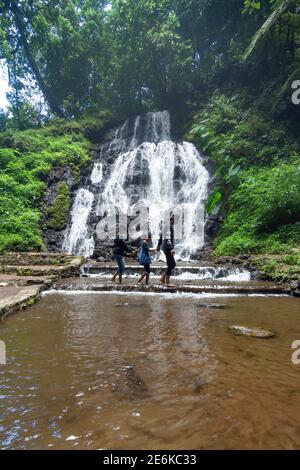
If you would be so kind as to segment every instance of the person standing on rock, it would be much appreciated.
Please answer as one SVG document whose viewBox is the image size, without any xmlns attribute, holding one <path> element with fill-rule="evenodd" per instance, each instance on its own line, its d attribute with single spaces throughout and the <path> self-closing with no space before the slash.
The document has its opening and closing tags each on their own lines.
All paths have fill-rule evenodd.
<svg viewBox="0 0 300 470">
<path fill-rule="evenodd" d="M 119 280 L 119 284 L 122 284 L 123 280 L 123 276 L 124 274 L 126 269 L 124 260 L 124 256 L 126 252 L 131 252 L 131 251 L 127 246 L 123 239 L 116 238 L 114 241 L 113 250 L 113 255 L 117 263 L 118 267 L 118 268 L 112 279 L 113 283 L 114 281 L 115 283 L 117 276 Z"/>
<path fill-rule="evenodd" d="M 166 237 L 164 240 L 161 234 L 161 236 L 158 244 L 157 251 L 158 253 L 162 249 L 166 258 L 167 265 L 167 269 L 165 273 L 161 278 L 160 280 L 165 286 L 169 286 L 170 284 L 170 280 L 172 273 L 176 266 L 175 255 L 174 245 L 172 240 L 171 237 Z"/>
<path fill-rule="evenodd" d="M 139 260 L 140 264 L 144 267 L 144 271 L 140 278 L 138 282 L 139 286 L 143 281 L 145 278 L 145 282 L 147 286 L 149 284 L 151 269 L 151 263 L 152 261 L 150 253 L 152 252 L 156 252 L 156 249 L 152 249 L 151 250 L 150 245 L 152 241 L 151 235 L 150 234 L 142 240 L 141 245 L 141 249 L 136 251 L 135 254 L 139 251 L 140 251 Z"/>
<path fill-rule="evenodd" d="M 170 232 L 163 238 L 163 230 L 161 233 L 157 248 L 157 252 L 163 251 L 166 258 L 167 265 L 167 269 L 164 275 L 160 278 L 161 283 L 166 286 L 170 286 L 170 279 L 174 269 L 176 268 L 175 254 L 174 245 L 174 240 L 175 236 L 174 231 L 175 219 L 174 214 L 171 214 L 170 221 Z"/>
</svg>

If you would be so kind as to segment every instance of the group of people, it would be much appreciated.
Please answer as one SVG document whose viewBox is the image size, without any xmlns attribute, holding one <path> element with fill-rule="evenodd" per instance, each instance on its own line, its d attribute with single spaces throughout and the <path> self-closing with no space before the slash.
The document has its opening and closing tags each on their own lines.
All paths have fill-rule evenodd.
<svg viewBox="0 0 300 470">
<path fill-rule="evenodd" d="M 139 263 L 143 266 L 144 270 L 137 284 L 142 284 L 144 280 L 147 286 L 149 283 L 151 271 L 151 261 L 152 263 L 151 253 L 158 253 L 162 250 L 166 258 L 167 265 L 167 269 L 160 280 L 162 284 L 166 286 L 170 285 L 170 280 L 172 273 L 176 266 L 175 257 L 174 242 L 172 241 L 172 237 L 168 238 L 164 238 L 162 234 L 158 243 L 157 248 L 151 248 L 152 244 L 151 234 L 142 239 L 140 248 L 134 251 L 126 245 L 125 241 L 118 238 L 114 240 L 113 251 L 113 255 L 117 263 L 118 268 L 112 279 L 114 283 L 118 279 L 119 283 L 122 284 L 124 274 L 126 269 L 124 259 L 127 252 L 131 256 L 136 256 L 139 252 Z"/>
</svg>

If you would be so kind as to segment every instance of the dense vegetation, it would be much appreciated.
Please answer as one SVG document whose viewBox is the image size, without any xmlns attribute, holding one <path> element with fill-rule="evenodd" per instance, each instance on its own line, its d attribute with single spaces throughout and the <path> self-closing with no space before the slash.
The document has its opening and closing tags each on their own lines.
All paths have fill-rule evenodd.
<svg viewBox="0 0 300 470">
<path fill-rule="evenodd" d="M 50 169 L 56 166 L 71 166 L 76 175 L 89 162 L 89 140 L 96 140 L 103 123 L 119 123 L 126 117 L 149 110 L 168 108 L 172 111 L 175 132 L 194 140 L 214 163 L 216 185 L 207 204 L 208 211 L 225 218 L 214 247 L 217 255 L 234 255 L 240 253 L 285 253 L 293 258 L 300 240 L 300 108 L 291 100 L 293 83 L 300 78 L 300 6 L 297 0 L 30 0 L 0 0 L 0 55 L 8 68 L 10 87 L 9 110 L 0 112 L 0 166 L 1 215 L 0 249 L 41 247 L 42 243 L 39 227 L 42 200 Z M 69 188 L 62 184 L 52 207 L 48 208 L 46 224 L 52 228 L 63 227 L 70 204 Z"/>
<path fill-rule="evenodd" d="M 81 132 L 76 132 L 68 127 L 56 124 L 40 130 L 30 130 L 18 132 L 7 132 L 2 134 L 0 138 L 0 157 L 1 161 L 0 180 L 0 251 L 7 250 L 26 250 L 41 249 L 43 245 L 40 222 L 43 203 L 43 196 L 47 186 L 46 182 L 50 172 L 55 167 L 60 166 L 64 167 L 69 166 L 75 178 L 79 177 L 81 169 L 90 163 L 90 144 Z M 68 191 L 63 183 L 53 207 L 49 208 L 48 223 L 49 227 L 55 228 L 63 224 L 63 217 L 70 204 Z M 58 207 L 60 203 L 64 208 Z"/>
<path fill-rule="evenodd" d="M 230 98 L 223 95 L 216 95 L 209 103 L 202 112 L 191 132 L 191 136 L 206 154 L 210 155 L 216 166 L 216 188 L 211 194 L 207 205 L 208 211 L 215 213 L 222 211 L 227 216 L 216 241 L 216 254 L 233 255 L 240 253 L 263 252 L 274 253 L 289 252 L 292 248 L 300 245 L 300 143 L 284 124 L 279 124 L 271 120 L 252 106 L 245 103 L 240 95 Z"/>
<path fill-rule="evenodd" d="M 298 113 L 290 104 L 290 89 L 291 81 L 299 78 L 299 8 L 297 0 L 116 0 L 0 0 L 0 56 L 6 59 L 12 90 L 9 97 L 13 122 L 5 124 L 21 127 L 38 124 L 52 114 L 70 118 L 107 108 L 114 111 L 120 120 L 125 116 L 151 108 L 197 107 L 202 94 L 209 94 L 217 87 L 233 87 L 238 83 L 244 86 L 254 86 L 262 92 L 262 97 L 271 95 L 273 106 L 278 112 L 287 107 L 290 114 Z M 43 98 L 42 103 L 31 99 L 37 90 Z"/>
</svg>

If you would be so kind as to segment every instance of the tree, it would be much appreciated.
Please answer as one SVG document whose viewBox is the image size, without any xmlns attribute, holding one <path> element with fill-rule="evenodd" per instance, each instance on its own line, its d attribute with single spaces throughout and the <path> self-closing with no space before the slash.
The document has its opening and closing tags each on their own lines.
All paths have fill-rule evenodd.
<svg viewBox="0 0 300 470">
<path fill-rule="evenodd" d="M 2 11 L 7 14 L 11 22 L 11 30 L 14 29 L 16 30 L 14 41 L 15 50 L 12 54 L 13 57 L 19 47 L 22 47 L 27 62 L 41 90 L 53 113 L 62 116 L 62 112 L 58 102 L 50 87 L 46 83 L 42 75 L 38 64 L 35 58 L 30 45 L 29 38 L 28 28 L 24 18 L 26 14 L 21 8 L 19 4 L 16 0 L 2 0 Z"/>
<path fill-rule="evenodd" d="M 33 76 L 47 103 L 52 113 L 61 116 L 74 116 L 86 109 L 96 97 L 100 80 L 99 71 L 100 63 L 98 59 L 101 42 L 101 26 L 103 19 L 103 8 L 107 2 L 100 0 L 86 0 L 82 3 L 78 0 L 40 0 L 34 1 L 0 0 L 0 6 L 2 14 L 0 26 L 1 33 L 0 40 L 2 55 L 7 60 L 8 66 L 12 69 L 16 53 L 29 82 Z"/>
</svg>

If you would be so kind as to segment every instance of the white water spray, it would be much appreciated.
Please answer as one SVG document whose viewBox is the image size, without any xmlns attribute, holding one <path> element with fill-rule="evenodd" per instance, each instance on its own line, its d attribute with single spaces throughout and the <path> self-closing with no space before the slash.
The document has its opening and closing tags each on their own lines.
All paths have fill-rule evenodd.
<svg viewBox="0 0 300 470">
<path fill-rule="evenodd" d="M 71 215 L 72 223 L 65 235 L 65 239 L 63 247 L 63 251 L 76 254 L 87 257 L 93 253 L 94 247 L 94 239 L 88 237 L 88 227 L 87 223 L 94 199 L 94 195 L 89 191 L 83 188 L 81 188 L 77 193 Z"/>
</svg>

